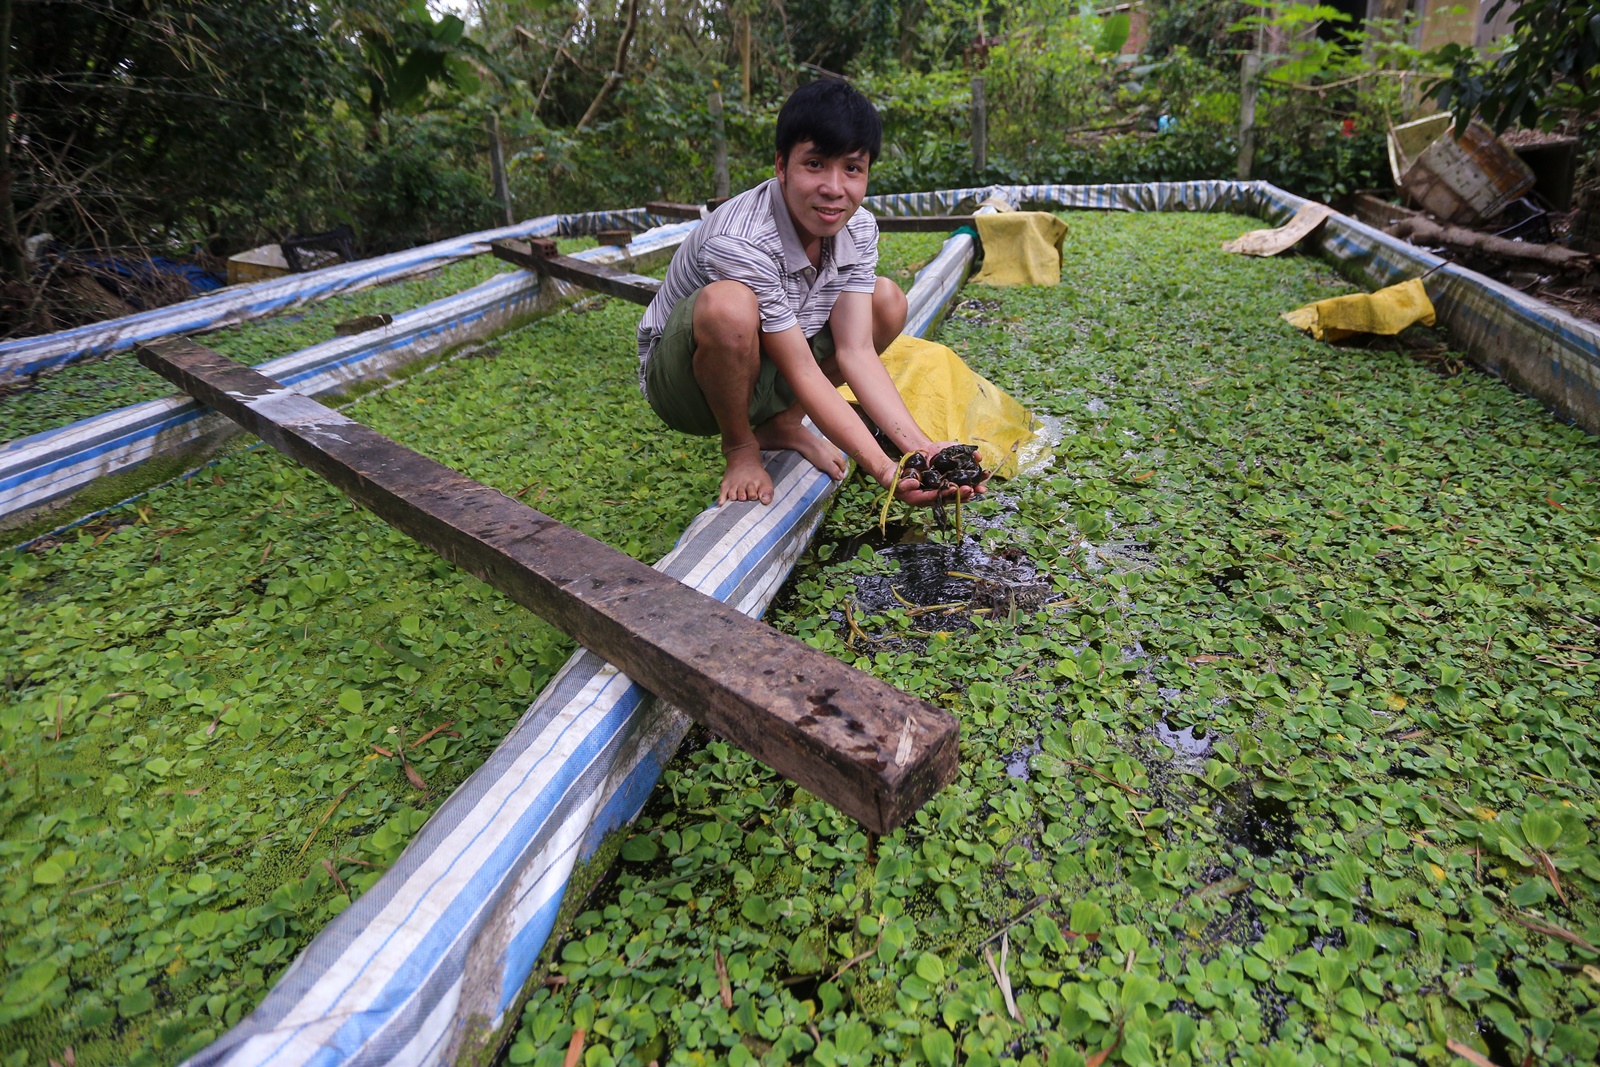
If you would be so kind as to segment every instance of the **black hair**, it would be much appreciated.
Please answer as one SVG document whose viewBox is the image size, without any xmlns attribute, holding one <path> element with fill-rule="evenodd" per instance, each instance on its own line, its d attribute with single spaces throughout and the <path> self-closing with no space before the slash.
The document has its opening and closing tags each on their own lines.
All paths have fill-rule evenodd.
<svg viewBox="0 0 1600 1067">
<path fill-rule="evenodd" d="M 876 160 L 882 145 L 882 123 L 877 111 L 867 98 L 846 81 L 825 77 L 801 86 L 786 101 L 779 113 L 776 131 L 777 154 L 785 159 L 796 145 L 810 140 L 824 156 L 838 156 L 860 151 L 866 151 L 870 162 Z"/>
</svg>

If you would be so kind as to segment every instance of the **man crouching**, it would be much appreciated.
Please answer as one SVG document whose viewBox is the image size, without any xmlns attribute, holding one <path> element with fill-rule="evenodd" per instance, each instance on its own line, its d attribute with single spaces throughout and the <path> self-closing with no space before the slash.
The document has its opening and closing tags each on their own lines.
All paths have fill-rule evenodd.
<svg viewBox="0 0 1600 1067">
<path fill-rule="evenodd" d="M 726 466 L 717 501 L 772 501 L 773 485 L 761 462 L 760 450 L 794 449 L 836 480 L 847 470 L 840 449 L 887 489 L 900 460 L 886 454 L 835 386 L 848 383 L 865 413 L 902 452 L 920 451 L 929 459 L 949 442 L 935 443 L 916 424 L 878 356 L 904 328 L 907 300 L 893 281 L 876 277 L 878 230 L 873 214 L 862 208 L 870 168 L 881 147 L 882 123 L 870 102 L 846 82 L 830 79 L 810 83 L 790 95 L 777 122 L 775 177 L 723 203 L 679 248 L 638 329 L 642 389 L 653 410 L 674 430 L 701 436 L 720 434 Z M 896 485 L 896 496 L 910 504 L 931 504 L 940 497 L 908 478 Z M 801 424 L 807 415 L 826 440 Z"/>
</svg>

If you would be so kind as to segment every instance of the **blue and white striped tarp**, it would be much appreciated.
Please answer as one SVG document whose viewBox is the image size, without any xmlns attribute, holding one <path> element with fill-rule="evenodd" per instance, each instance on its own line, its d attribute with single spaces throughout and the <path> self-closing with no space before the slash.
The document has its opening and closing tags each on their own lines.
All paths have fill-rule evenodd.
<svg viewBox="0 0 1600 1067">
<path fill-rule="evenodd" d="M 1422 276 L 1440 323 L 1473 362 L 1513 383 L 1594 434 L 1600 434 L 1600 327 L 1345 215 L 1333 214 L 1308 242 L 1350 279 L 1373 289 Z M 868 206 L 879 213 L 934 214 L 958 212 L 995 193 L 1025 208 L 1090 209 L 1133 211 L 1229 211 L 1257 216 L 1272 225 L 1282 225 L 1306 200 L 1265 182 L 1207 181 L 1091 185 L 1017 185 L 868 197 Z"/>
<path fill-rule="evenodd" d="M 29 338 L 0 342 L 0 384 L 53 367 L 130 349 L 136 344 L 168 336 L 212 330 L 436 268 L 457 260 L 486 253 L 490 241 L 504 238 L 555 235 L 561 223 L 561 216 L 544 216 L 506 227 L 475 233 L 374 258 L 219 290 L 204 297 L 107 321 Z"/>
<path fill-rule="evenodd" d="M 398 315 L 390 325 L 349 337 L 338 338 L 257 365 L 262 373 L 309 396 L 336 393 L 351 382 L 377 378 L 391 370 L 470 341 L 487 338 L 583 294 L 568 283 L 543 281 L 531 273 L 518 271 L 499 275 L 466 291 Z M 232 432 L 232 423 L 183 395 L 133 405 L 0 445 L 0 520 L 78 491 L 100 477 L 125 470 L 158 455 L 181 450 L 210 435 Z M 669 254 L 699 223 L 679 222 L 644 234 L 626 248 L 601 247 L 577 254 L 593 262 L 637 261 Z"/>
<path fill-rule="evenodd" d="M 253 1014 L 188 1062 L 195 1067 L 371 1067 L 452 1063 L 474 1037 L 494 1034 L 516 1001 L 552 930 L 571 871 L 611 831 L 634 819 L 687 728 L 687 721 L 591 653 L 581 651 L 565 666 L 492 756 L 436 811 L 389 872 L 317 936 Z M 837 485 L 795 452 L 781 451 L 764 455 L 775 486 L 773 504 L 733 503 L 701 513 L 658 568 L 754 617 L 762 614 L 814 533 Z M 943 275 L 923 270 L 909 295 L 912 305 L 930 310 L 927 293 L 955 294 Z"/>
</svg>

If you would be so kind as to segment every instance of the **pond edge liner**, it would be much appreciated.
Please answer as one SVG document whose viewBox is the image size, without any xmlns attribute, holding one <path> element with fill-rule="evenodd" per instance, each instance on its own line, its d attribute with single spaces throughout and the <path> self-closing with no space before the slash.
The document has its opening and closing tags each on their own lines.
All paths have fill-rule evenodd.
<svg viewBox="0 0 1600 1067">
<path fill-rule="evenodd" d="M 467 290 L 395 316 L 389 325 L 349 337 L 340 337 L 258 364 L 256 369 L 309 396 L 335 395 L 351 384 L 379 378 L 460 345 L 497 335 L 586 294 L 584 290 L 560 281 L 545 280 L 530 272 L 514 271 L 496 276 Z M 131 405 L 0 445 L 0 528 L 20 525 L 32 513 L 81 490 L 100 478 L 125 471 L 158 456 L 202 450 L 237 432 L 232 423 L 182 394 Z M 602 247 L 576 253 L 589 262 L 653 262 L 668 256 L 699 223 L 677 221 L 645 233 L 625 248 Z"/>
<path fill-rule="evenodd" d="M 0 384 L 86 359 L 110 355 L 162 337 L 210 331 L 442 267 L 454 261 L 488 253 L 490 241 L 508 238 L 588 236 L 608 229 L 631 229 L 637 232 L 682 221 L 636 209 L 539 216 L 508 226 L 463 235 L 368 259 L 333 265 L 322 269 L 228 287 L 197 298 L 112 319 L 35 336 L 0 341 Z"/>
<path fill-rule="evenodd" d="M 577 865 L 592 856 L 611 832 L 632 824 L 688 729 L 687 715 L 657 699 L 590 651 L 580 649 L 546 687 L 491 756 L 436 810 L 389 871 L 317 935 L 253 1012 L 186 1064 L 350 1065 L 454 1063 L 499 1045 L 555 928 L 568 883 Z M 701 511 L 657 568 L 753 617 L 761 617 L 818 529 L 839 485 L 797 453 L 763 453 L 775 490 L 773 504 L 734 503 Z M 946 311 L 971 267 L 977 245 L 969 234 L 957 234 L 919 271 L 908 297 L 907 331 L 920 335 Z"/>
<path fill-rule="evenodd" d="M 1440 324 L 1474 364 L 1548 406 L 1554 413 L 1594 435 L 1600 435 L 1600 324 L 1589 322 L 1346 215 L 1335 213 L 1305 242 L 1352 282 L 1374 289 L 1421 277 Z M 1224 211 L 1255 216 L 1275 226 L 1285 223 L 1308 200 L 1263 181 L 1208 180 L 1078 186 L 1054 184 L 1004 185 L 868 197 L 868 207 L 883 214 L 954 214 L 987 196 L 999 193 L 1024 208 L 1136 211 Z"/>
</svg>

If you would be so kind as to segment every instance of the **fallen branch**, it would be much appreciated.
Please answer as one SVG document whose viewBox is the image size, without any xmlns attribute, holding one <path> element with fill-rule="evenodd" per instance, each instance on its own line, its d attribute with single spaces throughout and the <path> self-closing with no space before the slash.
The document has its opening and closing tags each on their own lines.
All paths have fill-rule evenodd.
<svg viewBox="0 0 1600 1067">
<path fill-rule="evenodd" d="M 1455 226 L 1441 225 L 1429 219 L 1418 216 L 1399 220 L 1387 229 L 1393 235 L 1413 239 L 1414 243 L 1441 245 L 1512 259 L 1528 260 L 1564 270 L 1579 271 L 1588 269 L 1594 265 L 1594 257 L 1557 245 L 1538 244 L 1507 239 Z"/>
</svg>

